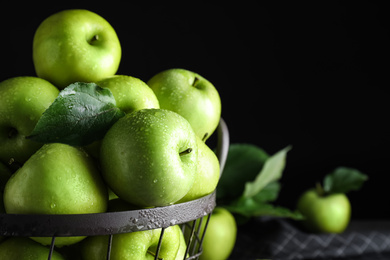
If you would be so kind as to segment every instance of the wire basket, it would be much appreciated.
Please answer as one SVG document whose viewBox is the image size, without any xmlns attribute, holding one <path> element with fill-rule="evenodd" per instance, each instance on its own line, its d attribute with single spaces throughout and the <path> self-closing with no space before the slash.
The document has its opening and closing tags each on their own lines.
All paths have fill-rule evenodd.
<svg viewBox="0 0 390 260">
<path fill-rule="evenodd" d="M 0 214 L 0 236 L 31 237 L 52 237 L 48 258 L 50 260 L 54 251 L 55 241 L 56 237 L 85 236 L 97 236 L 108 235 L 107 248 L 107 253 L 106 260 L 110 259 L 113 235 L 161 228 L 161 233 L 154 259 L 160 259 L 159 255 L 161 244 L 165 229 L 174 225 L 181 225 L 183 232 L 189 232 L 190 235 L 186 242 L 187 247 L 183 259 L 198 259 L 202 252 L 202 247 L 203 239 L 207 229 L 207 225 L 211 214 L 216 205 L 216 196 L 215 191 L 211 194 L 195 200 L 163 207 L 159 207 L 147 209 L 87 214 L 70 214 L 48 215 L 39 214 L 35 215 L 19 214 Z M 226 161 L 229 144 L 229 134 L 227 126 L 223 119 L 221 119 L 217 129 L 217 136 L 216 153 L 220 163 L 220 173 L 222 173 Z M 206 221 L 203 233 L 200 230 L 203 221 Z"/>
</svg>

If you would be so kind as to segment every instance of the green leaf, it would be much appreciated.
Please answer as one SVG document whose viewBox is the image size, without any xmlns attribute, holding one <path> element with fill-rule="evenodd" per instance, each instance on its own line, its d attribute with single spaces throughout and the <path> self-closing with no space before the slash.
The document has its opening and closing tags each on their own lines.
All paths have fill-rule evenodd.
<svg viewBox="0 0 390 260">
<path fill-rule="evenodd" d="M 114 97 L 109 89 L 100 87 L 94 83 L 86 83 L 78 82 L 70 85 L 61 91 L 59 95 L 52 104 L 43 114 L 31 134 L 28 138 L 38 142 L 47 143 L 58 142 L 76 146 L 84 146 L 102 138 L 110 127 L 121 117 L 126 114 L 117 107 Z"/>
<path fill-rule="evenodd" d="M 245 183 L 255 178 L 261 170 L 265 162 L 269 156 L 263 149 L 251 144 L 230 144 L 225 167 L 217 186 L 217 197 L 219 204 L 225 204 L 238 198 L 241 196 L 245 188 Z"/>
<path fill-rule="evenodd" d="M 266 186 L 259 192 L 254 196 L 253 195 L 253 199 L 259 202 L 266 202 L 275 201 L 278 197 L 280 189 L 280 183 L 276 181 L 270 183 Z"/>
<path fill-rule="evenodd" d="M 323 189 L 326 194 L 339 193 L 346 193 L 355 190 L 359 190 L 362 186 L 364 182 L 368 180 L 368 176 L 362 173 L 356 169 L 345 167 L 338 167 L 332 172 L 325 176 L 323 184 Z"/>
<path fill-rule="evenodd" d="M 217 198 L 221 199 L 217 203 L 221 205 L 236 215 L 236 219 L 240 219 L 240 222 L 246 222 L 250 217 L 264 216 L 286 217 L 296 219 L 302 219 L 302 215 L 298 212 L 293 212 L 286 208 L 272 205 L 268 203 L 277 200 L 280 189 L 280 185 L 278 181 L 282 175 L 285 166 L 286 156 L 291 147 L 287 147 L 270 157 L 263 150 L 256 146 L 248 144 L 233 144 L 229 147 L 229 151 L 224 171 L 217 187 Z"/>
<path fill-rule="evenodd" d="M 304 218 L 298 211 L 292 211 L 286 208 L 278 206 L 273 205 L 268 203 L 256 201 L 255 199 L 242 197 L 234 203 L 230 205 L 224 207 L 230 211 L 230 212 L 244 216 L 248 218 L 253 217 L 265 216 L 282 217 L 290 218 L 299 220 Z"/>
<path fill-rule="evenodd" d="M 246 182 L 245 189 L 243 195 L 244 197 L 249 198 L 254 196 L 262 190 L 267 185 L 272 182 L 280 179 L 283 171 L 285 167 L 286 159 L 286 154 L 292 147 L 288 146 L 267 159 L 261 171 L 253 182 Z"/>
</svg>

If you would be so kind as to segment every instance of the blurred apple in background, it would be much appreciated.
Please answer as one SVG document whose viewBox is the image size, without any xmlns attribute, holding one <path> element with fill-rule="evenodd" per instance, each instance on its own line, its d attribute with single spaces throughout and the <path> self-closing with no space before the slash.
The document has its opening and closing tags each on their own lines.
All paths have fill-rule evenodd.
<svg viewBox="0 0 390 260">
<path fill-rule="evenodd" d="M 341 193 L 332 194 L 324 196 L 320 194 L 314 189 L 310 189 L 301 195 L 298 201 L 297 208 L 306 218 L 301 222 L 309 232 L 330 233 L 342 233 L 347 227 L 350 221 L 351 215 L 351 205 L 349 199 L 345 194 Z"/>
<path fill-rule="evenodd" d="M 346 194 L 351 191 L 355 191 L 360 190 L 363 185 L 368 179 L 367 175 L 354 168 L 342 167 L 338 167 L 324 177 L 323 183 L 318 182 L 315 188 L 308 189 L 298 198 L 297 209 L 304 217 L 301 223 L 307 231 L 321 233 L 341 233 L 348 227 L 351 217 L 351 204 Z"/>
</svg>

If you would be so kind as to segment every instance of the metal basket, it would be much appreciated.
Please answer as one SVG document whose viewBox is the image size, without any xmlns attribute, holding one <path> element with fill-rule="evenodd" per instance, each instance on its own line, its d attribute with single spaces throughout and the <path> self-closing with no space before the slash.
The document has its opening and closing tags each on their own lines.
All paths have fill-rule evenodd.
<svg viewBox="0 0 390 260">
<path fill-rule="evenodd" d="M 154 259 L 158 259 L 162 238 L 164 234 L 164 230 L 170 226 L 177 225 L 181 225 L 183 232 L 190 231 L 191 234 L 186 242 L 187 248 L 183 259 L 198 259 L 202 252 L 202 242 L 207 229 L 207 225 L 211 214 L 216 205 L 216 197 L 214 190 L 214 193 L 195 200 L 163 207 L 159 207 L 147 209 L 87 214 L 38 215 L 15 214 L 0 214 L 0 236 L 41 237 L 52 237 L 48 259 L 50 260 L 54 249 L 55 241 L 56 237 L 83 236 L 93 236 L 108 235 L 107 254 L 106 260 L 110 259 L 113 234 L 117 234 L 161 228 L 161 233 L 159 242 L 156 250 Z M 227 126 L 223 119 L 221 119 L 217 129 L 217 142 L 216 153 L 220 163 L 220 172 L 222 173 L 226 160 L 229 144 L 229 134 Z M 200 228 L 202 221 L 207 221 L 202 235 L 201 236 Z"/>
</svg>

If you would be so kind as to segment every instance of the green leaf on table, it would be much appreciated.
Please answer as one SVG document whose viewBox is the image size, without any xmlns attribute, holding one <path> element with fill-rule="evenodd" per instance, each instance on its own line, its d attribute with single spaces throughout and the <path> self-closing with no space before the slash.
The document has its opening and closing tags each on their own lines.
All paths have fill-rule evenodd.
<svg viewBox="0 0 390 260">
<path fill-rule="evenodd" d="M 368 180 L 368 176 L 362 173 L 356 169 L 345 167 L 338 167 L 332 172 L 326 175 L 323 182 L 323 189 L 326 194 L 337 193 L 346 193 L 355 190 L 359 190 L 362 186 L 364 182 Z"/>
<path fill-rule="evenodd" d="M 225 167 L 217 186 L 217 199 L 219 203 L 225 204 L 240 197 L 244 191 L 246 182 L 254 179 L 258 175 L 269 156 L 263 149 L 251 144 L 230 144 Z"/>
<path fill-rule="evenodd" d="M 272 182 L 280 179 L 284 170 L 286 162 L 286 154 L 292 147 L 288 146 L 267 159 L 261 171 L 253 182 L 247 182 L 245 186 L 245 190 L 244 191 L 243 196 L 247 198 L 251 198 L 261 191 L 267 185 Z"/>
<path fill-rule="evenodd" d="M 94 83 L 90 83 L 76 82 L 63 89 L 51 105 L 42 115 L 30 136 L 28 138 L 38 142 L 47 143 L 59 142 L 77 146 L 84 146 L 102 138 L 110 127 L 120 118 L 126 114 L 116 106 L 115 99 L 109 89 L 100 87 Z"/>
</svg>

